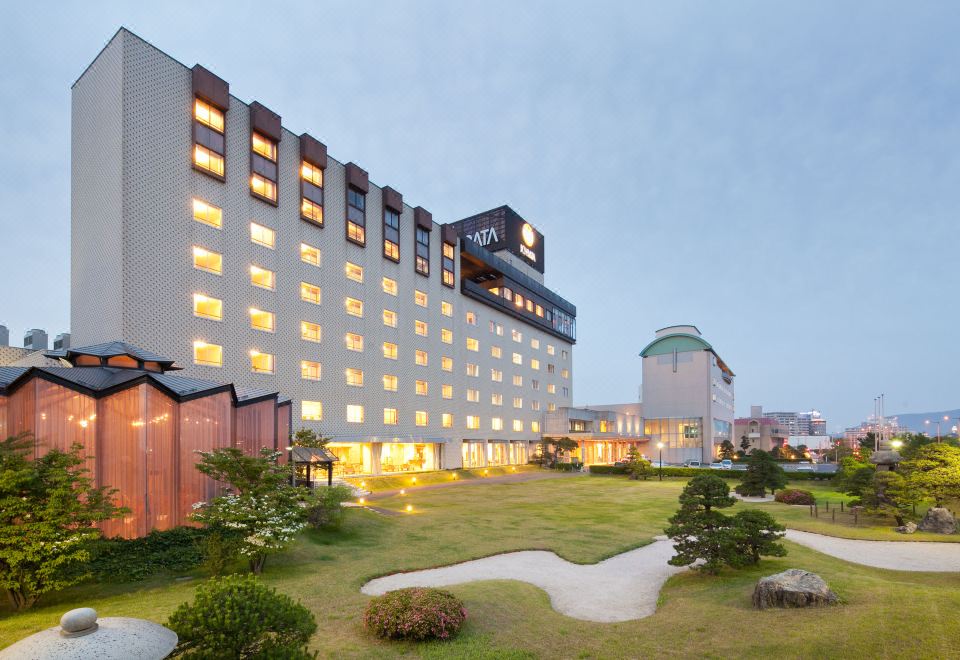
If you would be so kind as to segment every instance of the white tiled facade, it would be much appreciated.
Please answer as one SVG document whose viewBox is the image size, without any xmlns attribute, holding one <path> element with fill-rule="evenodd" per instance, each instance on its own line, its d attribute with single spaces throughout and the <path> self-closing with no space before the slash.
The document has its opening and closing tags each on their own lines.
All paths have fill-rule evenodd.
<svg viewBox="0 0 960 660">
<path fill-rule="evenodd" d="M 224 183 L 191 168 L 193 105 L 191 70 L 126 30 L 120 30 L 73 87 L 72 188 L 72 341 L 76 346 L 121 339 L 175 359 L 187 375 L 273 390 L 293 399 L 293 428 L 310 427 L 340 442 L 368 443 L 402 437 L 442 446 L 438 467 L 460 467 L 463 439 L 537 442 L 546 411 L 570 405 L 572 398 L 572 343 L 470 298 L 453 289 L 441 285 L 441 225 L 433 224 L 429 278 L 414 272 L 414 209 L 405 203 L 401 219 L 400 264 L 383 258 L 381 188 L 371 184 L 366 199 L 366 248 L 345 240 L 345 166 L 331 158 L 324 172 L 324 228 L 300 219 L 299 136 L 284 128 L 279 146 L 278 207 L 257 200 L 249 193 L 250 133 L 249 106 L 232 96 L 226 118 L 226 179 Z M 193 346 L 196 340 L 223 346 L 222 367 L 195 365 Z M 193 314 L 193 296 L 197 293 L 222 300 L 222 321 L 199 318 Z M 221 229 L 194 220 L 192 208 L 195 197 L 223 208 Z M 194 246 L 222 254 L 222 275 L 193 268 Z M 277 232 L 274 249 L 251 243 L 249 226 L 253 221 Z M 274 291 L 250 284 L 251 264 L 276 272 Z M 274 374 L 252 373 L 250 351 L 275 355 Z M 250 308 L 275 313 L 273 333 L 251 328 Z M 323 421 L 300 421 L 302 401 L 322 402 Z M 318 344 L 301 339 L 301 320 L 320 324 L 323 337 Z M 321 287 L 319 306 L 300 300 L 301 281 Z M 300 260 L 301 242 L 320 249 L 320 267 Z M 320 381 L 301 378 L 301 360 L 321 363 Z M 346 297 L 363 300 L 363 319 L 345 313 Z M 347 405 L 364 406 L 364 423 L 347 422 Z M 362 285 L 345 277 L 347 262 L 364 268 Z M 362 369 L 364 387 L 347 386 L 347 369 Z M 347 333 L 363 335 L 363 352 L 347 350 Z M 398 296 L 388 295 L 382 288 L 383 276 L 397 281 Z M 383 375 L 398 376 L 398 392 L 384 391 Z M 383 342 L 399 346 L 396 361 L 383 357 Z M 398 424 L 384 425 L 384 408 L 398 410 Z M 384 309 L 397 312 L 397 328 L 384 325 Z M 415 305 L 415 291 L 427 293 L 427 308 Z M 427 337 L 415 334 L 415 320 L 427 323 Z M 426 351 L 428 366 L 415 364 L 416 350 Z M 467 429 L 467 415 L 479 417 L 479 430 Z M 428 382 L 426 396 L 415 394 L 417 380 Z M 441 369 L 443 356 L 454 360 L 451 373 Z M 427 412 L 426 426 L 415 424 L 417 411 Z M 452 428 L 443 428 L 442 414 L 453 414 Z M 442 399 L 443 385 L 452 385 L 452 399 Z M 479 391 L 478 402 L 468 402 L 468 388 Z M 440 313 L 443 302 L 452 304 L 452 317 Z M 440 340 L 443 329 L 452 331 L 452 344 Z M 477 339 L 479 351 L 467 350 L 467 339 Z M 468 363 L 477 365 L 478 377 L 467 376 Z M 491 380 L 492 370 L 502 371 L 502 383 Z M 501 348 L 501 358 L 491 356 L 492 345 Z M 475 314 L 476 325 L 467 324 L 467 312 Z M 502 418 L 502 430 L 494 430 L 494 418 Z M 494 394 L 502 394 L 502 405 L 493 405 Z"/>
</svg>

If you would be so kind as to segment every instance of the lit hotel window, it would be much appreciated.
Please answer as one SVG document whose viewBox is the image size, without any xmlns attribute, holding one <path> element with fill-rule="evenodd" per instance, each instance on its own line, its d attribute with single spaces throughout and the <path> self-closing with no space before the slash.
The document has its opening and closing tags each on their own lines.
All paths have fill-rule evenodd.
<svg viewBox="0 0 960 660">
<path fill-rule="evenodd" d="M 453 317 L 453 306 L 451 302 L 445 301 L 441 301 L 441 314 L 448 317 Z"/>
<path fill-rule="evenodd" d="M 398 425 L 398 413 L 397 409 L 393 408 L 383 408 L 383 423 L 386 425 Z"/>
<path fill-rule="evenodd" d="M 258 287 L 267 289 L 274 290 L 275 286 L 275 274 L 272 270 L 265 269 L 255 265 L 250 265 L 250 272 L 251 284 Z"/>
<path fill-rule="evenodd" d="M 345 373 L 346 375 L 346 385 L 354 387 L 362 387 L 364 383 L 364 376 L 362 370 L 354 368 L 347 368 Z"/>
<path fill-rule="evenodd" d="M 503 423 L 502 418 L 498 417 L 492 417 L 491 420 L 491 430 L 497 431 L 501 431 L 503 428 Z"/>
<path fill-rule="evenodd" d="M 353 333 L 347 333 L 345 336 L 345 343 L 347 350 L 358 352 L 362 352 L 364 349 L 364 339 L 362 335 Z"/>
<path fill-rule="evenodd" d="M 523 359 L 521 354 L 514 352 L 512 355 L 512 360 L 513 364 L 520 365 L 524 364 L 523 363 Z"/>
<path fill-rule="evenodd" d="M 251 370 L 256 373 L 263 373 L 272 374 L 274 371 L 274 357 L 272 354 L 262 353 L 255 350 L 250 351 L 251 365 Z"/>
<path fill-rule="evenodd" d="M 366 243 L 365 242 L 365 194 L 357 189 L 350 187 L 347 192 L 347 239 L 362 246 Z"/>
<path fill-rule="evenodd" d="M 561 377 L 565 379 L 569 379 L 569 370 L 565 368 L 561 372 Z"/>
<path fill-rule="evenodd" d="M 468 402 L 472 402 L 475 403 L 479 402 L 479 390 L 475 389 L 467 389 L 467 398 Z"/>
<path fill-rule="evenodd" d="M 454 277 L 455 277 L 454 268 L 454 256 L 455 248 L 453 244 L 443 242 L 442 267 L 442 283 L 450 288 L 454 288 L 455 284 Z"/>
<path fill-rule="evenodd" d="M 518 387 L 522 387 L 523 385 L 523 377 L 520 375 L 514 375 L 513 378 L 513 385 Z"/>
<path fill-rule="evenodd" d="M 497 346 L 491 346 L 491 357 L 498 359 L 502 358 L 502 351 L 501 347 Z"/>
<path fill-rule="evenodd" d="M 364 409 L 362 405 L 347 404 L 346 414 L 347 422 L 352 423 L 364 423 Z"/>
<path fill-rule="evenodd" d="M 224 157 L 225 149 L 225 140 L 224 136 L 225 124 L 223 111 L 196 97 L 194 107 L 194 141 L 193 158 L 194 166 L 200 170 L 211 174 L 220 179 L 224 179 L 225 165 Z"/>
<path fill-rule="evenodd" d="M 477 364 L 467 363 L 466 368 L 466 372 L 467 376 L 472 377 L 478 377 L 479 373 L 479 368 Z"/>
<path fill-rule="evenodd" d="M 442 428 L 452 428 L 453 424 L 453 415 L 450 413 L 442 413 Z"/>
<path fill-rule="evenodd" d="M 443 399 L 453 399 L 453 389 L 452 385 L 448 384 L 442 384 L 441 389 L 441 395 Z"/>
<path fill-rule="evenodd" d="M 398 376 L 388 374 L 383 376 L 383 390 L 388 391 L 394 392 L 398 391 Z"/>
<path fill-rule="evenodd" d="M 540 363 L 538 359 L 532 358 L 531 358 L 530 362 L 530 366 L 532 370 L 539 370 L 540 368 Z"/>
<path fill-rule="evenodd" d="M 441 342 L 448 344 L 453 344 L 453 334 L 450 329 L 442 328 L 441 331 Z"/>
<path fill-rule="evenodd" d="M 522 397 L 514 397 L 513 400 L 513 407 L 516 409 L 521 409 L 523 406 L 523 401 Z"/>
<path fill-rule="evenodd" d="M 548 355 L 555 355 L 555 346 L 551 344 L 547 344 L 547 351 Z"/>
<path fill-rule="evenodd" d="M 301 402 L 301 418 L 305 421 L 322 421 L 323 417 L 322 403 L 317 401 L 307 401 L 305 400 Z"/>
<path fill-rule="evenodd" d="M 417 380 L 415 383 L 415 393 L 420 396 L 428 396 L 428 381 Z"/>
<path fill-rule="evenodd" d="M 541 407 L 540 401 L 538 400 L 531 400 L 531 410 L 536 411 L 540 411 Z"/>
<path fill-rule="evenodd" d="M 382 283 L 383 292 L 397 297 L 398 293 L 398 289 L 397 282 L 394 280 L 383 276 Z"/>
<path fill-rule="evenodd" d="M 495 382 L 502 382 L 502 371 L 497 369 L 491 369 L 491 380 Z"/>
<path fill-rule="evenodd" d="M 215 274 L 222 275 L 222 255 L 198 246 L 193 246 L 193 260 L 194 268 Z"/>
<path fill-rule="evenodd" d="M 357 317 L 363 317 L 363 302 L 357 299 L 347 297 L 345 301 L 346 314 Z"/>
<path fill-rule="evenodd" d="M 415 304 L 422 307 L 428 307 L 428 297 L 426 293 L 415 289 Z"/>
<path fill-rule="evenodd" d="M 512 338 L 514 342 L 522 343 L 522 333 L 516 329 L 512 329 Z"/>
<path fill-rule="evenodd" d="M 415 425 L 417 426 L 424 427 L 428 425 L 428 413 L 425 411 L 415 411 Z"/>
<path fill-rule="evenodd" d="M 453 368 L 453 359 L 447 356 L 442 356 L 441 361 L 441 370 L 448 372 L 452 372 Z"/>
<path fill-rule="evenodd" d="M 535 433 L 539 433 L 540 431 L 540 425 L 539 421 L 531 421 L 531 432 Z"/>
<path fill-rule="evenodd" d="M 317 343 L 321 341 L 321 326 L 318 324 L 306 321 L 301 321 L 301 338 L 306 341 L 317 342 Z"/>
<path fill-rule="evenodd" d="M 480 426 L 480 420 L 479 416 L 469 415 L 466 418 L 466 428 L 469 430 L 479 430 Z"/>
<path fill-rule="evenodd" d="M 301 242 L 300 247 L 300 257 L 303 262 L 319 267 L 321 264 L 321 254 L 319 249 L 310 245 Z"/>
<path fill-rule="evenodd" d="M 322 295 L 320 287 L 305 282 L 301 282 L 300 287 L 300 296 L 303 301 L 318 305 L 320 305 L 322 300 Z"/>
<path fill-rule="evenodd" d="M 429 275 L 429 261 L 430 257 L 429 250 L 429 246 L 430 232 L 417 226 L 416 231 L 416 261 L 415 268 L 417 273 L 427 276 Z"/>
<path fill-rule="evenodd" d="M 198 293 L 193 295 L 193 312 L 195 316 L 219 321 L 222 320 L 222 313 L 223 307 L 222 300 L 206 296 Z"/>
<path fill-rule="evenodd" d="M 383 233 L 384 239 L 383 252 L 383 256 L 398 263 L 400 258 L 399 249 L 399 237 L 400 215 L 392 209 L 384 207 L 383 216 Z"/>
<path fill-rule="evenodd" d="M 479 352 L 479 343 L 477 339 L 468 337 L 466 340 L 466 347 L 468 351 Z"/>
<path fill-rule="evenodd" d="M 518 293 L 517 293 L 514 298 L 515 306 L 522 309 L 524 305 L 524 299 L 522 295 Z"/>
<path fill-rule="evenodd" d="M 498 406 L 502 406 L 503 398 L 502 393 L 498 393 L 494 392 L 495 393 L 491 393 L 491 405 Z"/>
<path fill-rule="evenodd" d="M 194 117 L 198 122 L 215 130 L 221 134 L 224 130 L 224 115 L 220 110 L 209 104 L 199 99 L 195 99 Z"/>
<path fill-rule="evenodd" d="M 194 363 L 199 365 L 222 367 L 222 346 L 214 344 L 209 344 L 202 341 L 196 341 L 193 345 Z"/>
<path fill-rule="evenodd" d="M 275 318 L 273 313 L 252 308 L 250 308 L 249 312 L 251 320 L 251 328 L 268 332 L 274 332 Z"/>
<path fill-rule="evenodd" d="M 348 279 L 359 283 L 363 283 L 363 268 L 355 264 L 346 261 L 345 268 L 345 274 Z"/>
<path fill-rule="evenodd" d="M 193 212 L 193 216 L 196 221 L 203 223 L 218 229 L 222 227 L 222 209 L 203 200 L 194 197 L 192 201 Z"/>
<path fill-rule="evenodd" d="M 428 336 L 428 328 L 427 323 L 419 320 L 415 320 L 415 333 L 420 336 Z"/>
<path fill-rule="evenodd" d="M 252 170 L 250 184 L 252 194 L 274 203 L 277 201 L 277 142 L 256 132 L 251 132 L 251 166 Z"/>
<path fill-rule="evenodd" d="M 250 236 L 252 242 L 269 248 L 273 249 L 275 245 L 275 234 L 274 230 L 251 221 L 250 226 Z"/>
<path fill-rule="evenodd" d="M 512 429 L 515 432 L 522 432 L 524 427 L 523 420 L 513 420 Z"/>
<path fill-rule="evenodd" d="M 258 174 L 252 174 L 250 182 L 251 192 L 256 196 L 270 201 L 275 202 L 277 198 L 277 192 L 276 183 Z"/>
<path fill-rule="evenodd" d="M 397 359 L 397 344 L 389 342 L 384 342 L 382 349 L 384 358 L 395 360 Z"/>
<path fill-rule="evenodd" d="M 319 167 L 306 161 L 301 161 L 301 218 L 323 226 L 323 170 Z"/>
<path fill-rule="evenodd" d="M 547 412 L 555 412 L 556 410 L 556 404 L 551 402 L 552 403 L 548 403 L 547 408 Z"/>
<path fill-rule="evenodd" d="M 533 390 L 539 390 L 540 385 L 539 380 L 533 379 L 531 381 L 531 386 Z"/>
<path fill-rule="evenodd" d="M 383 324 L 389 327 L 396 328 L 398 324 L 398 320 L 396 312 L 391 310 L 383 309 Z"/>
<path fill-rule="evenodd" d="M 194 148 L 194 164 L 199 168 L 210 172 L 221 177 L 224 175 L 224 160 L 223 156 L 212 151 L 206 147 L 198 144 Z"/>
<path fill-rule="evenodd" d="M 477 326 L 477 316 L 475 312 L 471 311 L 467 311 L 465 315 L 465 320 L 467 324 Z"/>
<path fill-rule="evenodd" d="M 321 378 L 321 366 L 319 362 L 302 360 L 301 363 L 301 379 L 319 381 Z"/>
<path fill-rule="evenodd" d="M 416 365 L 421 366 L 428 366 L 428 355 L 426 351 L 420 350 L 415 350 L 415 361 Z"/>
<path fill-rule="evenodd" d="M 547 393 L 550 394 L 555 394 L 556 392 L 556 385 L 551 383 L 550 382 L 547 386 Z"/>
</svg>

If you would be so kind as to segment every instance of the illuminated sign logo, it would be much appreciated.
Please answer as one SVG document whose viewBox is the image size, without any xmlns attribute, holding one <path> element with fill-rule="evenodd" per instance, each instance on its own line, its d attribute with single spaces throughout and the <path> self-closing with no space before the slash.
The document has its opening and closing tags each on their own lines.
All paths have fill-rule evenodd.
<svg viewBox="0 0 960 660">
<path fill-rule="evenodd" d="M 532 248 L 534 244 L 535 240 L 535 233 L 532 227 L 529 223 L 524 223 L 521 230 L 521 234 L 523 241 L 528 248 Z"/>
<path fill-rule="evenodd" d="M 481 246 L 486 246 L 492 243 L 495 243 L 499 241 L 495 228 L 490 228 L 482 229 L 476 232 L 472 235 L 467 234 L 467 237 L 476 243 Z"/>
</svg>

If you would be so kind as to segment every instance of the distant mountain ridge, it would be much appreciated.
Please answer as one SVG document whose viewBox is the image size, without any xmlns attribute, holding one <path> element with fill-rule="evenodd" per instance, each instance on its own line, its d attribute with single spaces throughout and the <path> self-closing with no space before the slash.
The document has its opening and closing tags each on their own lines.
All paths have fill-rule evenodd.
<svg viewBox="0 0 960 660">
<path fill-rule="evenodd" d="M 899 414 L 895 415 L 901 425 L 908 428 L 912 432 L 916 433 L 925 432 L 932 436 L 937 434 L 937 421 L 940 420 L 941 426 L 941 434 L 945 435 L 950 434 L 953 426 L 960 424 L 960 408 L 956 409 L 922 413 L 913 413 Z M 925 424 L 925 420 L 930 420 L 930 425 Z M 943 416 L 947 416 L 949 419 L 945 421 Z"/>
</svg>

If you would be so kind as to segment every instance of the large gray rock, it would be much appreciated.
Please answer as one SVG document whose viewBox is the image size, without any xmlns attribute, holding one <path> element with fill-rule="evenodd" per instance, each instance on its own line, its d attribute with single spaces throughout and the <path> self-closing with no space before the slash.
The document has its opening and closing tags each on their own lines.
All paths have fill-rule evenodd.
<svg viewBox="0 0 960 660">
<path fill-rule="evenodd" d="M 917 528 L 921 531 L 943 534 L 952 534 L 956 532 L 956 521 L 953 515 L 948 509 L 934 507 L 929 509 Z"/>
<path fill-rule="evenodd" d="M 839 601 L 837 596 L 819 576 L 801 569 L 789 569 L 784 572 L 762 578 L 758 581 L 753 594 L 753 605 L 760 610 L 772 607 L 781 607 L 786 608 L 816 606 L 834 604 Z"/>
<path fill-rule="evenodd" d="M 905 534 L 912 534 L 916 532 L 918 527 L 916 523 L 909 521 L 902 526 L 897 526 L 895 529 L 897 532 Z"/>
</svg>

